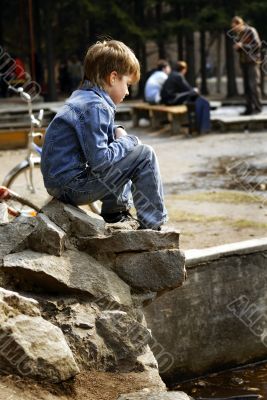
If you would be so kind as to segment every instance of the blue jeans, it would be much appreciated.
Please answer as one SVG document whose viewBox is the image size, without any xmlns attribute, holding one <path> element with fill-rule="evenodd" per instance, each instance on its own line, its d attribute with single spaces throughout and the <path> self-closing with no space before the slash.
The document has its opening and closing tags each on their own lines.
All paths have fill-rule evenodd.
<svg viewBox="0 0 267 400">
<path fill-rule="evenodd" d="M 198 129 L 200 133 L 209 132 L 210 130 L 210 106 L 208 100 L 201 96 L 198 96 L 195 101 L 196 120 L 197 120 Z"/>
<path fill-rule="evenodd" d="M 167 212 L 164 206 L 163 191 L 158 162 L 152 147 L 141 144 L 136 146 L 126 157 L 116 163 L 110 168 L 103 173 L 94 173 L 90 168 L 86 169 L 73 179 L 64 188 L 51 189 L 47 188 L 48 192 L 53 196 L 64 202 L 76 205 L 81 205 L 100 200 L 102 201 L 102 213 L 114 213 L 127 210 L 132 206 L 132 198 L 137 214 L 137 218 L 144 227 L 156 229 L 164 223 L 167 219 Z"/>
</svg>

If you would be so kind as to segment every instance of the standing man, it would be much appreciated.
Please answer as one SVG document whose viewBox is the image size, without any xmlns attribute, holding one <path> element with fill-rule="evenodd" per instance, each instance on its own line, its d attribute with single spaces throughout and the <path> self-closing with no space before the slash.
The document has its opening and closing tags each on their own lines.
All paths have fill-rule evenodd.
<svg viewBox="0 0 267 400">
<path fill-rule="evenodd" d="M 240 63 L 243 75 L 245 97 L 246 99 L 246 111 L 241 115 L 248 115 L 257 114 L 262 111 L 260 87 L 260 74 L 261 52 L 261 42 L 258 34 L 255 28 L 247 25 L 241 17 L 235 16 L 232 20 L 231 26 L 234 33 L 234 48 L 239 54 Z"/>
</svg>

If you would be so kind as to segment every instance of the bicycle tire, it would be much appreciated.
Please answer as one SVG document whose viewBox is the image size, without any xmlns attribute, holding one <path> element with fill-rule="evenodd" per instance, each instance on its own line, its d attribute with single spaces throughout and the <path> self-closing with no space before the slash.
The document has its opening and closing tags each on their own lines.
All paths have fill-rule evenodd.
<svg viewBox="0 0 267 400">
<path fill-rule="evenodd" d="M 28 180 L 27 175 L 30 170 L 29 160 L 24 160 L 19 164 L 12 169 L 4 180 L 3 185 L 12 190 L 31 201 L 35 204 L 40 208 L 46 204 L 51 198 L 44 187 L 42 175 L 40 169 L 40 162 L 41 162 L 39 157 L 33 158 L 34 171 L 34 175 L 37 175 L 34 179 L 34 186 L 37 181 L 38 183 L 36 193 L 32 193 L 28 185 Z M 100 215 L 101 210 L 98 202 L 88 203 L 88 206 L 93 213 Z M 26 206 L 21 205 L 18 209 L 18 204 L 14 205 L 12 201 L 10 201 L 12 207 L 21 211 L 19 212 L 30 209 Z M 24 180 L 22 177 L 25 173 Z"/>
<path fill-rule="evenodd" d="M 40 168 L 40 158 L 36 156 L 33 160 L 33 182 L 34 188 L 31 187 L 30 182 L 30 165 L 28 160 L 23 161 L 12 169 L 5 179 L 3 185 L 24 197 L 40 208 L 46 204 L 49 200 L 51 198 L 44 187 L 43 180 Z M 21 212 L 25 210 L 29 210 L 29 206 L 22 205 L 18 208 L 18 204 L 14 205 L 11 201 L 13 207 Z"/>
</svg>

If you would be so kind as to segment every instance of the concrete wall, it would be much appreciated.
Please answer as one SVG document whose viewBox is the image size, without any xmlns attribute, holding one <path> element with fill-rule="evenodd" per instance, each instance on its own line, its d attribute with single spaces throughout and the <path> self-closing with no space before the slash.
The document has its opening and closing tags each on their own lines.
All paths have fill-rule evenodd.
<svg viewBox="0 0 267 400">
<path fill-rule="evenodd" d="M 169 383 L 195 376 L 199 376 L 209 372 L 247 363 L 251 361 L 267 359 L 267 237 L 259 240 L 254 240 L 200 250 L 190 250 L 185 252 L 188 278 L 184 286 L 162 296 L 145 309 L 146 319 L 154 337 L 154 342 L 159 345 L 166 356 L 166 363 L 159 362 L 162 376 Z"/>
</svg>

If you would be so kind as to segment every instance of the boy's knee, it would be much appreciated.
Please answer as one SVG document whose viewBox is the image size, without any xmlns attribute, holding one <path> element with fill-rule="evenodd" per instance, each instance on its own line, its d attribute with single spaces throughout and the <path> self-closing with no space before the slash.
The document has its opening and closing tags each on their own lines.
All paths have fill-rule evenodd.
<svg viewBox="0 0 267 400">
<path fill-rule="evenodd" d="M 154 154 L 154 150 L 153 149 L 150 145 L 145 144 L 141 144 L 138 146 L 140 146 L 142 154 L 144 154 L 145 157 L 150 157 Z"/>
</svg>

